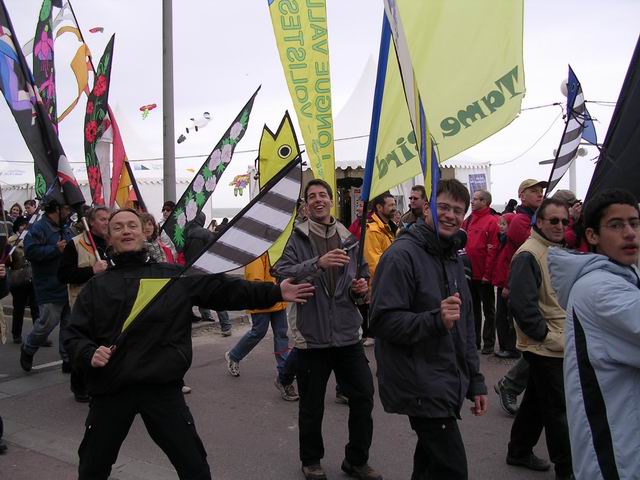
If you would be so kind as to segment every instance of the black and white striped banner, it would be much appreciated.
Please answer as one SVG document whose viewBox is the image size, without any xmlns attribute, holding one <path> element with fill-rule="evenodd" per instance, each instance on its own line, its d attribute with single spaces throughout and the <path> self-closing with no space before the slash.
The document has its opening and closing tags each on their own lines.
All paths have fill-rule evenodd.
<svg viewBox="0 0 640 480">
<path fill-rule="evenodd" d="M 301 159 L 298 157 L 293 160 L 265 185 L 258 195 L 240 212 L 234 217 L 220 234 L 189 267 L 184 274 L 223 273 L 245 266 L 266 252 L 285 230 L 295 210 L 300 193 L 302 181 Z"/>
<path fill-rule="evenodd" d="M 550 175 L 546 192 L 552 192 L 569 168 L 577 153 L 587 123 L 592 121 L 590 116 L 586 108 L 583 94 L 580 83 L 570 66 L 567 84 L 567 119 L 564 132 L 562 137 Z"/>
</svg>

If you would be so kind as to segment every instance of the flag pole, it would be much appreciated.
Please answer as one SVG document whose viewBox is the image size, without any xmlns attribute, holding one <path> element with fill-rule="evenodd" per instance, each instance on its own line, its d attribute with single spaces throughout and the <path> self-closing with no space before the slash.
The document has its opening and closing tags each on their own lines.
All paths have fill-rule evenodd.
<svg viewBox="0 0 640 480">
<path fill-rule="evenodd" d="M 363 183 L 361 191 L 361 198 L 363 202 L 363 211 L 360 219 L 361 235 L 359 241 L 359 248 L 357 260 L 356 274 L 356 278 L 360 277 L 361 271 L 363 264 L 364 246 L 366 231 L 366 227 L 367 213 L 371 188 L 380 121 L 388 60 L 391 35 L 391 29 L 386 15 L 383 11 L 383 18 L 379 54 L 375 87 L 370 131 Z"/>
</svg>

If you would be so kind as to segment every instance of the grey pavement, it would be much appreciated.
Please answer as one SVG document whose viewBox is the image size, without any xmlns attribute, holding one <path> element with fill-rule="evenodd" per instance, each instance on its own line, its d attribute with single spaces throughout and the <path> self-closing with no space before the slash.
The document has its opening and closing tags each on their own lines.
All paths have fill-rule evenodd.
<svg viewBox="0 0 640 480">
<path fill-rule="evenodd" d="M 200 322 L 194 332 L 194 361 L 185 381 L 194 391 L 185 397 L 195 418 L 197 429 L 208 452 L 213 478 L 221 480 L 284 479 L 302 479 L 298 455 L 297 403 L 283 401 L 273 384 L 276 371 L 271 332 L 240 365 L 241 376 L 235 379 L 227 373 L 224 356 L 249 326 L 236 315 L 233 336 L 223 338 L 211 324 Z M 9 446 L 7 454 L 0 456 L 0 479 L 23 480 L 62 480 L 76 478 L 77 449 L 83 434 L 88 407 L 75 402 L 69 390 L 68 379 L 55 364 L 27 374 L 16 368 L 19 349 L 14 344 L 0 345 L 0 412 L 5 422 L 5 437 Z M 504 461 L 512 419 L 502 412 L 491 386 L 508 370 L 511 362 L 482 355 L 482 367 L 489 389 L 490 409 L 486 417 L 473 417 L 469 411 L 470 403 L 466 403 L 460 424 L 467 451 L 471 479 L 496 479 L 549 480 L 554 478 L 552 472 L 538 473 L 507 466 Z M 374 435 L 369 462 L 389 480 L 410 479 L 413 453 L 416 439 L 405 417 L 384 413 L 376 393 L 374 416 Z M 111 478 L 123 480 L 172 479 L 178 478 L 165 455 L 152 441 L 138 417 L 123 445 Z M 340 469 L 347 437 L 348 407 L 334 403 L 334 379 L 328 386 L 323 430 L 326 450 L 323 465 L 330 479 L 347 479 Z M 57 361 L 57 347 L 38 351 L 35 364 Z M 541 457 L 548 458 L 543 438 L 535 451 Z M 372 349 L 366 349 L 373 373 L 376 367 Z"/>
</svg>

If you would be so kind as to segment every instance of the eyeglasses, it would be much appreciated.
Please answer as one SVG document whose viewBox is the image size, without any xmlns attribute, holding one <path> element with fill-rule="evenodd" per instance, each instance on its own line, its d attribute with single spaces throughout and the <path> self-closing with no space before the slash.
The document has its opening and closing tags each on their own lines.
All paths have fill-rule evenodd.
<svg viewBox="0 0 640 480">
<path fill-rule="evenodd" d="M 542 218 L 539 220 L 545 220 L 551 224 L 552 225 L 556 225 L 562 222 L 562 226 L 565 227 L 570 224 L 569 223 L 569 219 L 567 218 L 562 218 L 555 217 L 551 218 Z"/>
<path fill-rule="evenodd" d="M 448 204 L 444 203 L 439 203 L 436 205 L 439 212 L 444 213 L 453 212 L 454 215 L 459 217 L 464 216 L 465 210 L 459 207 L 454 207 Z"/>
<path fill-rule="evenodd" d="M 632 230 L 636 231 L 640 230 L 640 219 L 632 219 L 627 222 L 623 221 L 613 221 L 605 225 L 606 228 L 612 230 L 616 232 L 623 232 L 627 225 L 631 227 Z"/>
<path fill-rule="evenodd" d="M 565 218 L 559 219 L 561 218 L 554 217 L 549 219 L 544 219 L 542 220 L 546 220 L 552 225 L 557 225 L 561 222 L 564 227 L 568 226 L 569 222 L 569 220 Z"/>
</svg>

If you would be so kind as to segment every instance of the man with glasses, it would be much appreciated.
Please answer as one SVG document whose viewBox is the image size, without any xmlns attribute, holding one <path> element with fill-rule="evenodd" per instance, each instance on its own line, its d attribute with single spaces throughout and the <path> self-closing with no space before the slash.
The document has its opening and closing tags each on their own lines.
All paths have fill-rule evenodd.
<svg viewBox="0 0 640 480">
<path fill-rule="evenodd" d="M 593 253 L 578 255 L 558 249 L 549 249 L 549 264 L 552 283 L 557 293 L 559 302 L 567 311 L 565 336 L 564 385 L 568 405 L 567 412 L 575 478 L 636 478 L 640 469 L 640 435 L 640 419 L 637 412 L 637 400 L 640 395 L 640 355 L 640 322 L 638 318 L 638 307 L 640 303 L 640 282 L 636 265 L 640 247 L 640 218 L 637 199 L 630 192 L 620 189 L 608 189 L 587 200 L 584 211 L 585 234 Z"/>
<path fill-rule="evenodd" d="M 569 442 L 563 381 L 563 364 L 565 311 L 560 305 L 552 288 L 547 259 L 550 246 L 563 246 L 565 230 L 569 222 L 569 211 L 565 202 L 552 198 L 546 198 L 536 212 L 536 221 L 529 238 L 518 250 L 513 258 L 509 280 L 510 294 L 510 306 L 516 323 L 517 345 L 529 365 L 529 373 L 525 393 L 512 427 L 506 462 L 510 465 L 521 466 L 532 470 L 543 471 L 550 469 L 550 464 L 532 452 L 544 427 L 548 453 L 555 466 L 556 479 L 569 479 L 572 475 L 571 451 Z"/>
<path fill-rule="evenodd" d="M 418 218 L 422 218 L 423 207 L 427 201 L 425 188 L 421 185 L 414 185 L 411 189 L 409 199 L 409 205 L 410 209 L 402 215 L 401 220 L 402 227 L 406 228 L 410 225 L 415 223 Z"/>
<path fill-rule="evenodd" d="M 466 251 L 471 262 L 472 270 L 471 293 L 472 293 L 477 349 L 481 349 L 481 340 L 484 344 L 481 353 L 486 355 L 494 353 L 496 332 L 495 317 L 495 292 L 489 278 L 495 266 L 496 255 L 499 243 L 499 235 L 498 218 L 492 212 L 490 207 L 492 199 L 491 194 L 486 190 L 476 190 L 471 200 L 472 213 L 461 226 L 467 233 Z M 483 312 L 484 314 L 484 329 L 483 326 Z"/>
<path fill-rule="evenodd" d="M 479 366 L 478 352 L 475 347 L 475 332 L 471 296 L 466 280 L 462 262 L 457 253 L 459 248 L 456 238 L 469 205 L 469 193 L 465 186 L 455 179 L 440 180 L 437 192 L 437 221 L 433 218 L 427 203 L 423 206 L 424 221 L 421 217 L 415 225 L 397 238 L 381 259 L 373 282 L 371 310 L 371 329 L 377 339 L 375 349 L 380 396 L 385 412 L 408 415 L 411 427 L 417 434 L 418 440 L 414 454 L 413 479 L 431 478 L 468 479 L 466 453 L 457 423 L 465 397 L 474 403 L 470 411 L 475 415 L 483 415 L 487 409 L 486 387 Z"/>
<path fill-rule="evenodd" d="M 509 263 L 520 246 L 526 241 L 530 234 L 532 219 L 536 210 L 541 204 L 544 198 L 543 191 L 548 186 L 548 182 L 531 179 L 526 179 L 518 186 L 518 192 L 521 203 L 516 209 L 516 213 L 508 227 L 506 243 L 504 247 L 505 260 Z M 493 388 L 499 396 L 500 403 L 504 411 L 510 415 L 515 415 L 517 411 L 517 397 L 525 390 L 528 376 L 528 368 L 526 360 L 520 359 Z M 505 344 L 515 343 L 515 331 L 504 323 L 505 319 L 499 316 L 496 320 L 498 331 L 502 331 L 502 336 L 505 340 Z M 509 288 L 503 288 L 502 297 L 507 301 L 509 296 Z M 512 323 L 508 314 L 505 321 Z"/>
</svg>

